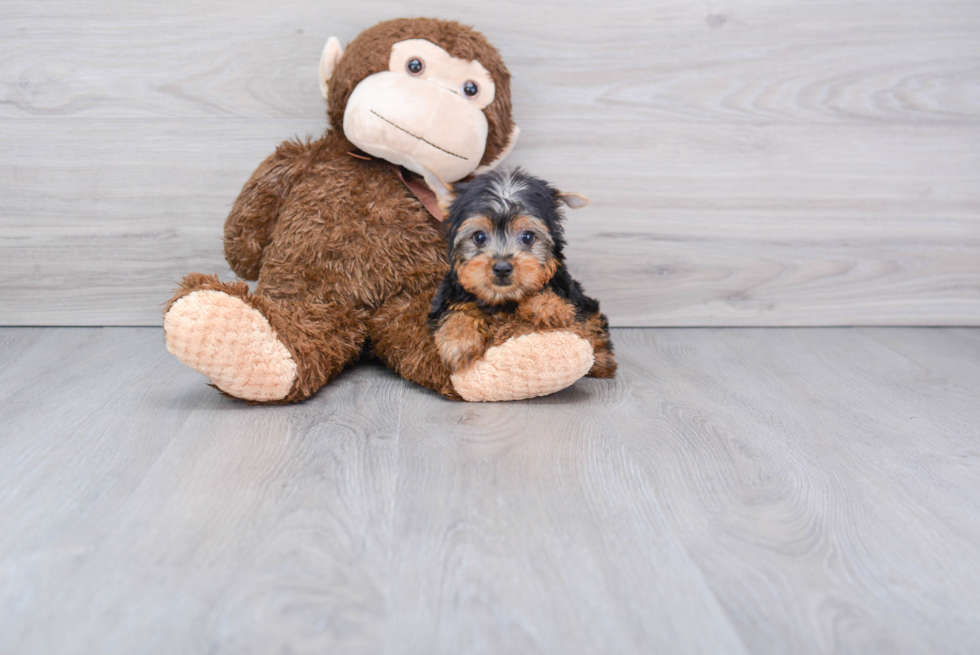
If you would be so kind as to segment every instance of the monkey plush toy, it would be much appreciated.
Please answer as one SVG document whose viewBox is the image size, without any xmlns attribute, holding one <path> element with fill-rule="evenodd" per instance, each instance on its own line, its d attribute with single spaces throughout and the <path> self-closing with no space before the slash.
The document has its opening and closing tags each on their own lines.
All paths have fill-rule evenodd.
<svg viewBox="0 0 980 655">
<path fill-rule="evenodd" d="M 210 275 L 188 274 L 164 311 L 166 346 L 180 361 L 210 378 L 213 385 L 230 396 L 258 403 L 288 403 L 308 398 L 356 358 L 366 346 L 397 374 L 456 400 L 510 400 L 548 394 L 571 385 L 593 367 L 593 348 L 569 330 L 527 331 L 490 349 L 468 369 L 451 373 L 441 361 L 426 321 L 434 295 L 448 267 L 436 202 L 420 179 L 430 173 L 449 183 L 496 166 L 512 148 L 519 132 L 511 117 L 510 76 L 497 51 L 478 32 L 457 23 L 432 19 L 399 19 L 378 24 L 357 36 L 344 52 L 336 38 L 328 40 L 320 65 L 320 80 L 332 129 L 316 142 L 284 142 L 252 175 L 237 199 L 225 224 L 225 255 L 233 271 L 244 280 L 258 280 L 254 292 L 243 282 L 225 283 Z"/>
</svg>

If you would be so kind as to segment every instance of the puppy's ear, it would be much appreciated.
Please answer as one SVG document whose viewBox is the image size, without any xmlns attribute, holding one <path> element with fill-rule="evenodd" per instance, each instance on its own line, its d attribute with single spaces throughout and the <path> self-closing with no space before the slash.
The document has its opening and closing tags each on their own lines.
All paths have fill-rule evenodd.
<svg viewBox="0 0 980 655">
<path fill-rule="evenodd" d="M 566 192 L 558 192 L 556 195 L 556 199 L 570 208 L 575 209 L 581 208 L 587 206 L 590 202 L 588 198 L 582 194 Z"/>
<path fill-rule="evenodd" d="M 436 196 L 439 206 L 443 213 L 444 217 L 448 214 L 449 208 L 455 198 L 455 195 L 452 184 L 444 182 L 438 175 L 428 169 L 424 169 L 424 179 L 427 185 L 433 192 Z"/>
</svg>

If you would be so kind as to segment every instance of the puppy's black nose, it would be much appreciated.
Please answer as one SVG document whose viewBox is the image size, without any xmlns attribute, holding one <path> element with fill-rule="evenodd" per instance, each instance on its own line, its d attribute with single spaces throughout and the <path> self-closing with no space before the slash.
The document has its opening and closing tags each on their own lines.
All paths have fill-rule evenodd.
<svg viewBox="0 0 980 655">
<path fill-rule="evenodd" d="M 513 265 L 506 261 L 496 261 L 492 268 L 496 276 L 500 278 L 505 278 L 511 274 L 513 270 Z"/>
</svg>

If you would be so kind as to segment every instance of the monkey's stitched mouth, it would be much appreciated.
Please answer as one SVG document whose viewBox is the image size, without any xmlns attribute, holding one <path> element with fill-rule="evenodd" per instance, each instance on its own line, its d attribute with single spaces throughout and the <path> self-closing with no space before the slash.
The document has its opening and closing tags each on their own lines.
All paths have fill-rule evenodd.
<svg viewBox="0 0 980 655">
<path fill-rule="evenodd" d="M 445 153 L 468 162 L 468 158 L 449 151 L 407 130 L 381 115 L 372 109 L 370 112 L 379 118 L 401 131 L 431 146 L 432 147 Z"/>
</svg>

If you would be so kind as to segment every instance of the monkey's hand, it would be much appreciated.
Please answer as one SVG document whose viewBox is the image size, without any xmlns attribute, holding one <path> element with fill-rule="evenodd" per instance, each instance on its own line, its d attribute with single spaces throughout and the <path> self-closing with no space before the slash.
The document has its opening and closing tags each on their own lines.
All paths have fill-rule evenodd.
<svg viewBox="0 0 980 655">
<path fill-rule="evenodd" d="M 442 360 L 453 373 L 466 368 L 483 355 L 486 350 L 489 331 L 485 321 L 480 317 L 464 311 L 453 311 L 447 315 L 434 335 L 435 343 L 439 354 Z"/>
<path fill-rule="evenodd" d="M 517 311 L 511 317 L 517 328 L 507 339 L 507 324 L 495 325 L 487 350 L 468 367 L 453 372 L 451 379 L 455 391 L 466 401 L 505 401 L 525 399 L 550 394 L 566 388 L 585 375 L 593 366 L 595 359 L 593 347 L 576 318 L 574 306 L 549 290 L 525 299 L 519 303 Z"/>
<path fill-rule="evenodd" d="M 542 329 L 567 328 L 575 324 L 575 308 L 571 303 L 557 295 L 552 291 L 546 290 L 523 299 L 519 304 L 517 309 L 518 317 L 537 328 Z"/>
</svg>

